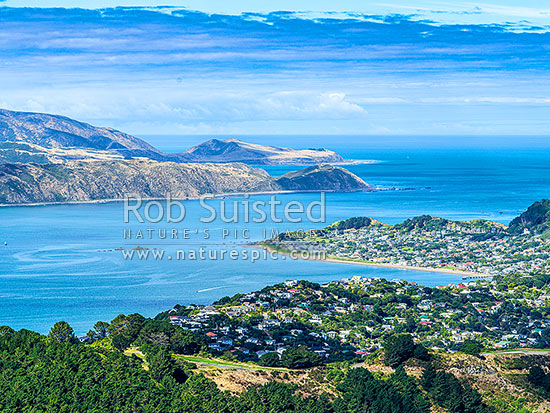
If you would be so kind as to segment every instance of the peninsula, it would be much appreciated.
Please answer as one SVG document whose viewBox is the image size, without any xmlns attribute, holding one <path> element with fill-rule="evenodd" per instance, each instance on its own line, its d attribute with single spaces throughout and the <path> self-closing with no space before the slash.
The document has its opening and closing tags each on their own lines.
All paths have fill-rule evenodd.
<svg viewBox="0 0 550 413">
<path fill-rule="evenodd" d="M 253 145 L 234 140 L 229 143 L 241 149 L 219 151 L 214 144 L 205 144 L 183 154 L 164 153 L 140 139 L 110 128 L 100 128 L 62 116 L 0 110 L 0 204 L 15 204 L 95 201 L 121 199 L 125 193 L 135 193 L 147 198 L 163 197 L 169 192 L 175 197 L 186 198 L 217 194 L 296 191 L 334 191 L 345 192 L 369 189 L 369 185 L 346 169 L 321 162 L 340 161 L 341 157 L 333 152 L 324 150 L 295 151 L 290 149 Z M 273 177 L 261 169 L 254 168 L 246 164 L 261 163 L 252 160 L 261 158 L 268 164 L 276 163 L 274 159 L 284 159 L 284 163 L 309 163 L 313 166 L 278 177 Z"/>
<path fill-rule="evenodd" d="M 337 262 L 443 272 L 454 272 L 469 278 L 489 277 L 499 274 L 521 274 L 527 277 L 550 272 L 550 200 L 543 200 L 533 204 L 522 214 L 513 220 L 508 227 L 500 223 L 484 220 L 475 220 L 466 222 L 454 221 L 427 215 L 416 217 L 395 225 L 387 225 L 368 217 L 358 217 L 336 222 L 325 228 L 299 232 L 286 232 L 264 242 L 259 245 L 282 253 L 299 252 L 315 258 L 322 257 Z"/>
<path fill-rule="evenodd" d="M 333 164 L 346 163 L 343 157 L 332 151 L 323 148 L 295 149 L 248 143 L 237 139 L 218 140 L 212 139 L 191 148 L 182 153 L 164 153 L 141 139 L 111 128 L 93 126 L 64 116 L 40 113 L 18 112 L 0 109 L 0 163 L 24 162 L 45 163 L 56 163 L 71 160 L 149 159 L 159 161 L 168 161 L 182 163 L 227 163 L 238 162 L 253 165 L 313 165 L 329 163 Z"/>
<path fill-rule="evenodd" d="M 179 155 L 180 159 L 190 162 L 240 162 L 255 165 L 311 165 L 325 163 L 345 163 L 344 158 L 332 151 L 322 148 L 315 148 L 298 150 L 264 145 L 255 144 L 244 142 L 238 139 L 232 138 L 233 139 L 223 140 L 213 139 L 191 148 Z"/>
</svg>

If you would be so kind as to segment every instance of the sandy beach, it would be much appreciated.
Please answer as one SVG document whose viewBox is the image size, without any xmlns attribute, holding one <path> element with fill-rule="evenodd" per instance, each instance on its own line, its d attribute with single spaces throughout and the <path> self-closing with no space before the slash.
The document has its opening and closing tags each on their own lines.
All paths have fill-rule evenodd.
<svg viewBox="0 0 550 413">
<path fill-rule="evenodd" d="M 298 259 L 333 263 L 365 266 L 374 267 L 381 267 L 397 269 L 420 271 L 424 271 L 438 273 L 452 274 L 459 275 L 463 277 L 482 278 L 492 278 L 492 275 L 488 274 L 457 270 L 427 267 L 421 267 L 404 265 L 385 263 L 378 263 L 340 259 L 332 257 L 324 259 L 314 258 L 305 259 L 299 258 Z M 251 245 L 251 247 L 267 249 L 271 252 L 275 252 L 279 254 L 289 255 L 289 253 L 278 251 L 275 249 L 265 245 L 254 244 L 256 245 Z"/>
</svg>

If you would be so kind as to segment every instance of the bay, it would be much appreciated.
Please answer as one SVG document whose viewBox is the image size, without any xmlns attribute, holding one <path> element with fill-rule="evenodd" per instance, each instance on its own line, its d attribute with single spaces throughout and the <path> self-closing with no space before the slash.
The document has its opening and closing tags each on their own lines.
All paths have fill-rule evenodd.
<svg viewBox="0 0 550 413">
<path fill-rule="evenodd" d="M 538 140 L 530 146 L 502 147 L 494 143 L 485 147 L 465 148 L 424 145 L 420 148 L 368 142 L 339 145 L 336 139 L 323 137 L 314 142 L 304 141 L 292 146 L 323 146 L 339 151 L 347 158 L 379 161 L 375 163 L 348 165 L 349 169 L 370 184 L 383 189 L 399 189 L 372 192 L 327 194 L 327 222 L 313 223 L 266 222 L 261 224 L 223 223 L 219 219 L 210 224 L 199 223 L 199 218 L 206 214 L 197 201 L 186 201 L 187 215 L 185 221 L 178 225 L 162 223 L 154 224 L 124 223 L 122 203 L 88 204 L 0 208 L 0 324 L 46 333 L 54 322 L 65 319 L 82 335 L 98 320 L 109 320 L 118 314 L 138 312 L 149 317 L 176 304 L 206 304 L 225 295 L 260 289 L 264 286 L 289 279 L 307 279 L 318 283 L 355 275 L 405 279 L 427 285 L 436 285 L 459 281 L 458 275 L 287 259 L 233 260 L 228 258 L 213 260 L 126 260 L 116 248 L 162 248 L 172 255 L 178 250 L 189 250 L 204 246 L 213 250 L 228 249 L 243 250 L 243 243 L 263 239 L 264 231 L 322 227 L 336 220 L 356 216 L 369 216 L 388 223 L 396 223 L 413 216 L 428 214 L 461 220 L 483 218 L 507 223 L 535 201 L 550 196 L 550 153 L 548 140 Z M 156 231 L 163 228 L 198 229 L 188 240 L 124 239 L 124 229 Z M 295 200 L 306 204 L 319 199 L 319 194 L 304 193 L 276 195 L 283 204 Z M 270 174 L 279 175 L 298 168 L 294 167 L 267 167 Z M 269 201 L 269 195 L 256 195 L 247 199 Z M 205 241 L 199 232 L 207 228 L 212 236 Z M 245 197 L 227 197 L 223 202 L 244 201 Z M 231 236 L 223 237 L 223 228 L 230 230 Z M 242 229 L 248 229 L 248 238 L 243 238 Z M 190 141 L 181 140 L 179 144 L 183 147 Z"/>
</svg>

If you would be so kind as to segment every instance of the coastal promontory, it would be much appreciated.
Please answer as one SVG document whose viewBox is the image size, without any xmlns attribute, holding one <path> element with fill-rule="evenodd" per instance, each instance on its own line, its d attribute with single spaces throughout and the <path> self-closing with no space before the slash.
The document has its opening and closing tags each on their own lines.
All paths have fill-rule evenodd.
<svg viewBox="0 0 550 413">
<path fill-rule="evenodd" d="M 348 192 L 368 189 L 369 185 L 352 173 L 340 167 L 322 163 L 343 160 L 337 153 L 323 149 L 297 150 L 250 144 L 237 140 L 209 141 L 183 153 L 164 153 L 142 140 L 111 128 L 97 127 L 59 115 L 0 110 L 0 204 L 101 201 L 124 198 L 124 194 L 133 193 L 148 198 L 164 197 L 168 192 L 174 197 L 185 198 L 233 193 L 270 193 L 288 191 L 331 191 Z M 280 177 L 271 177 L 264 169 L 254 168 L 250 164 L 316 164 L 308 168 L 292 172 Z"/>
</svg>

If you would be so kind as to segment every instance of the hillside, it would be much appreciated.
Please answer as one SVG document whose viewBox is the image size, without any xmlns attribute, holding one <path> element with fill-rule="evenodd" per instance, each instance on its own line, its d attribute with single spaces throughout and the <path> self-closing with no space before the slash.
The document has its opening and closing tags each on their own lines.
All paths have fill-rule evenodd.
<svg viewBox="0 0 550 413">
<path fill-rule="evenodd" d="M 544 412 L 550 410 L 550 401 L 534 386 L 527 379 L 530 367 L 545 365 L 550 361 L 550 355 L 523 353 L 486 354 L 482 357 L 476 357 L 462 353 L 447 353 L 439 352 L 436 357 L 439 365 L 459 379 L 462 383 L 466 383 L 479 393 L 489 406 L 494 406 L 496 412 L 506 412 L 519 411 L 522 407 L 524 412 Z M 248 389 L 265 385 L 271 381 L 298 385 L 301 393 L 310 397 L 318 397 L 324 393 L 333 397 L 338 395 L 336 388 L 339 379 L 349 367 L 345 365 L 284 372 L 273 370 L 263 370 L 261 366 L 256 369 L 243 369 L 216 367 L 212 365 L 196 364 L 194 371 L 215 382 L 219 389 L 237 395 L 243 395 Z M 361 367 L 388 378 L 395 370 L 383 364 L 383 360 L 375 359 L 361 364 L 357 364 L 355 368 Z M 404 369 L 409 377 L 421 379 L 425 368 L 413 359 L 405 363 Z M 338 378 L 330 381 L 326 376 Z"/>
<path fill-rule="evenodd" d="M 170 162 L 136 161 L 73 161 L 60 164 L 8 164 L 0 165 L 0 203 L 7 204 L 52 202 L 69 202 L 114 199 L 122 199 L 126 193 L 135 193 L 145 197 L 163 197 L 169 192 L 175 197 L 181 198 L 212 194 L 252 192 L 309 191 L 354 191 L 366 189 L 367 185 L 361 179 L 341 168 L 332 168 L 316 167 L 304 174 L 297 172 L 290 178 L 273 178 L 264 171 L 242 164 L 186 164 Z"/>
<path fill-rule="evenodd" d="M 427 322 L 425 312 L 416 310 L 430 301 L 432 315 L 455 308 L 468 309 L 479 297 L 456 293 L 458 286 L 436 289 L 395 281 L 355 277 L 321 285 L 305 281 L 289 281 L 249 293 L 225 297 L 209 306 L 176 306 L 152 319 L 137 314 L 119 315 L 109 322 L 98 321 L 86 335 L 77 339 L 71 326 L 63 321 L 55 323 L 46 337 L 28 330 L 15 331 L 7 326 L 0 326 L 0 369 L 4 377 L 0 382 L 0 410 L 5 411 L 124 411 L 141 412 L 164 411 L 237 413 L 250 412 L 299 412 L 303 413 L 386 412 L 414 413 L 445 412 L 479 413 L 544 412 L 549 410 L 550 376 L 547 372 L 550 354 L 542 349 L 524 349 L 507 352 L 484 349 L 485 340 L 492 330 L 477 326 L 463 316 L 446 316 L 442 324 Z M 489 294 L 497 288 L 508 294 L 514 294 L 511 284 L 491 285 L 487 282 L 472 282 L 472 294 Z M 467 328 L 475 339 L 456 338 L 453 353 L 441 348 L 441 343 L 452 337 L 448 332 L 460 326 Z M 520 309 L 505 297 L 494 295 L 492 301 L 505 305 L 506 315 L 512 318 Z M 540 308 L 537 317 L 541 320 L 547 316 L 548 308 Z M 546 347 L 550 338 L 547 327 L 542 334 Z M 380 346 L 368 345 L 365 340 L 380 339 Z M 440 327 L 445 336 L 429 331 Z M 292 291 L 291 299 L 281 295 Z"/>
<path fill-rule="evenodd" d="M 331 191 L 342 192 L 347 192 L 368 189 L 371 187 L 361 179 L 355 175 L 343 168 L 327 164 L 313 166 L 297 171 L 288 173 L 277 179 L 278 184 L 287 190 L 302 190 L 305 188 L 310 188 L 313 190 L 321 188 L 330 188 Z"/>
<path fill-rule="evenodd" d="M 109 128 L 97 127 L 62 116 L 40 113 L 18 112 L 0 109 L 0 162 L 34 162 L 59 161 L 63 159 L 78 159 L 95 158 L 104 159 L 109 156 L 128 157 L 143 157 L 159 160 L 167 160 L 168 156 L 142 140 L 122 132 Z"/>
<path fill-rule="evenodd" d="M 508 227 L 504 224 L 482 219 L 467 221 L 455 221 L 427 215 L 415 217 L 393 225 L 386 225 L 367 217 L 356 217 L 334 223 L 326 228 L 306 231 L 282 233 L 260 245 L 284 253 L 293 252 L 309 253 L 312 257 L 371 265 L 430 270 L 438 272 L 457 272 L 466 277 L 488 277 L 500 274 L 511 274 L 520 273 L 537 279 L 550 271 L 550 258 L 548 253 L 550 249 L 548 201 L 541 201 L 534 204 Z"/>
<path fill-rule="evenodd" d="M 222 140 L 212 139 L 178 154 L 164 153 L 141 139 L 111 128 L 98 127 L 63 116 L 43 113 L 19 112 L 0 109 L 0 163 L 58 163 L 66 161 L 87 159 L 100 160 L 144 158 L 160 161 L 170 161 L 184 163 L 225 163 L 238 162 L 254 165 L 313 165 L 325 163 L 341 163 L 345 160 L 333 151 L 322 149 L 304 149 L 300 150 L 248 143 L 235 139 Z"/>
<path fill-rule="evenodd" d="M 550 199 L 544 199 L 534 203 L 523 213 L 510 222 L 509 229 L 511 233 L 519 233 L 525 230 L 538 234 L 541 234 L 550 230 Z"/>
<path fill-rule="evenodd" d="M 339 163 L 345 160 L 335 152 L 324 149 L 306 149 L 300 150 L 248 143 L 237 139 L 229 139 L 224 141 L 216 139 L 212 139 L 201 144 L 191 148 L 179 155 L 180 159 L 187 162 L 241 162 L 254 165 L 306 165 L 326 163 Z"/>
<path fill-rule="evenodd" d="M 252 168 L 236 161 L 252 164 L 312 164 L 341 161 L 342 157 L 328 150 L 297 150 L 250 144 L 236 140 L 221 141 L 212 140 L 191 149 L 183 154 L 165 154 L 140 139 L 114 129 L 97 127 L 62 116 L 38 113 L 17 112 L 0 109 L 0 202 L 5 204 L 101 200 L 122 198 L 125 193 L 137 193 L 145 197 L 163 197 L 168 191 L 177 197 L 195 197 L 199 195 L 242 192 L 313 191 L 356 191 L 370 188 L 361 179 L 344 169 L 327 165 L 319 165 L 278 178 L 271 177 L 265 171 Z"/>
</svg>

